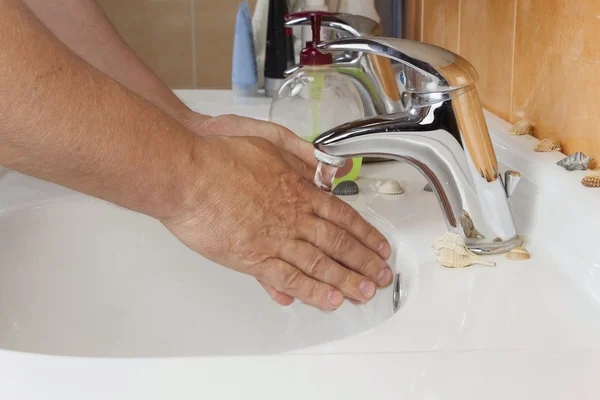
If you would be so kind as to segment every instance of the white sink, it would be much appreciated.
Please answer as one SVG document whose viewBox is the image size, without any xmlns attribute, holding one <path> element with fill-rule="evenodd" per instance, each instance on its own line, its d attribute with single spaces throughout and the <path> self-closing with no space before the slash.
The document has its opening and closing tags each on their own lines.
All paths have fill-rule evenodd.
<svg viewBox="0 0 600 400">
<path fill-rule="evenodd" d="M 347 302 L 336 313 L 324 313 L 300 303 L 286 308 L 276 305 L 253 278 L 216 265 L 181 244 L 156 220 L 79 194 L 66 197 L 49 198 L 43 205 L 3 212 L 0 219 L 0 348 L 19 351 L 74 356 L 194 356 L 280 353 L 356 334 L 372 328 L 393 315 L 393 285 L 380 291 L 371 303 L 358 307 Z M 404 294 L 416 278 L 417 259 L 391 226 L 366 209 L 364 214 L 390 238 L 395 252 L 391 264 L 403 275 Z"/>
<path fill-rule="evenodd" d="M 563 155 L 533 153 L 535 138 L 508 136 L 509 124 L 486 112 L 486 117 L 502 169 L 516 169 L 524 176 L 511 202 L 517 228 L 533 258 L 526 263 L 510 262 L 502 255 L 491 256 L 497 267 L 444 268 L 436 263 L 429 243 L 447 231 L 435 195 L 422 191 L 425 181 L 410 165 L 395 162 L 365 165 L 358 181 L 362 194 L 343 198 L 390 238 L 393 250 L 392 267 L 402 275 L 403 297 L 399 311 L 393 312 L 393 287 L 380 291 L 372 302 L 360 309 L 348 303 L 334 313 L 323 313 L 299 303 L 284 309 L 273 302 L 253 278 L 217 266 L 180 244 L 165 228 L 150 218 L 19 174 L 0 171 L 0 399 L 125 399 L 270 398 L 279 399 L 328 398 L 360 399 L 376 395 L 382 398 L 425 399 L 579 399 L 600 397 L 600 251 L 593 228 L 600 225 L 599 192 L 581 187 L 581 171 L 567 172 L 554 165 Z M 246 104 L 231 104 L 230 92 L 182 92 L 187 103 L 206 113 L 236 112 L 264 119 L 268 110 L 265 98 Z M 378 195 L 374 189 L 379 180 L 398 178 L 406 190 L 398 197 Z"/>
</svg>

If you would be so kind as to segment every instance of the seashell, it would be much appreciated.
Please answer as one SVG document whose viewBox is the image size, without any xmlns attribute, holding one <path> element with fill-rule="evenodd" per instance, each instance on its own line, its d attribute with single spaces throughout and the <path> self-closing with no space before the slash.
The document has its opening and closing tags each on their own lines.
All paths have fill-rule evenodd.
<svg viewBox="0 0 600 400">
<path fill-rule="evenodd" d="M 381 185 L 378 190 L 378 193 L 382 194 L 391 195 L 396 195 L 404 193 L 404 191 L 402 187 L 398 181 L 394 180 L 388 180 L 381 184 Z"/>
<path fill-rule="evenodd" d="M 544 152 L 561 151 L 561 147 L 560 143 L 553 139 L 548 138 L 543 140 L 534 147 L 534 151 L 539 152 Z"/>
<path fill-rule="evenodd" d="M 523 247 L 516 247 L 512 249 L 506 254 L 506 258 L 510 260 L 517 261 L 522 261 L 530 259 L 530 255 L 527 249 Z"/>
<path fill-rule="evenodd" d="M 433 188 L 431 184 L 429 183 L 427 183 L 425 187 L 423 189 L 424 191 L 429 192 L 433 192 Z"/>
<path fill-rule="evenodd" d="M 581 182 L 584 186 L 589 187 L 600 187 L 600 168 L 597 168 L 594 170 L 583 178 L 582 178 Z"/>
<path fill-rule="evenodd" d="M 349 180 L 350 181 L 343 181 L 338 184 L 333 190 L 333 194 L 336 195 L 355 195 L 359 193 L 359 189 L 357 183 Z"/>
<path fill-rule="evenodd" d="M 469 214 L 466 210 L 463 210 L 461 217 L 461 224 L 464 233 L 467 238 L 478 239 L 486 238 L 474 227 L 474 224 Z"/>
<path fill-rule="evenodd" d="M 437 257 L 438 262 L 445 267 L 454 268 L 460 268 L 469 266 L 473 264 L 480 264 L 490 266 L 495 266 L 496 262 L 487 262 L 481 257 L 473 253 L 468 249 L 460 235 L 452 232 L 448 232 L 431 244 Z"/>
<path fill-rule="evenodd" d="M 530 123 L 526 121 L 520 121 L 513 125 L 509 131 L 510 134 L 515 135 L 533 135 L 533 134 L 535 130 L 534 126 Z"/>
<path fill-rule="evenodd" d="M 576 152 L 568 156 L 557 162 L 557 166 L 558 165 L 564 168 L 568 171 L 580 170 L 584 170 L 588 169 L 589 163 L 594 158 L 590 157 L 586 157 L 584 153 L 580 152 Z"/>
</svg>

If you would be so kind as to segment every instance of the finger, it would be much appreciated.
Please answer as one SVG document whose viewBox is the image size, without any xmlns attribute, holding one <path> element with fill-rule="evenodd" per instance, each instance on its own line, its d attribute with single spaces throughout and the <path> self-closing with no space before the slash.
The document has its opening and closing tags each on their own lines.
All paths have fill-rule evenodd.
<svg viewBox="0 0 600 400">
<path fill-rule="evenodd" d="M 316 168 L 318 162 L 314 156 L 314 147 L 312 143 L 301 138 L 283 126 L 276 124 L 272 124 L 278 137 L 278 140 L 275 144 L 279 147 L 295 155 L 296 156 L 312 168 Z"/>
<path fill-rule="evenodd" d="M 369 279 L 349 269 L 344 267 L 330 258 L 324 253 L 310 243 L 300 240 L 294 240 L 286 243 L 281 249 L 279 254 L 281 259 L 300 269 L 307 275 L 320 281 L 331 285 L 340 290 L 346 297 L 364 302 L 368 301 L 376 294 L 376 285 Z"/>
<path fill-rule="evenodd" d="M 293 154 L 284 150 L 281 152 L 281 156 L 288 166 L 292 168 L 292 170 L 305 179 L 312 183 L 314 179 L 316 169 L 312 167 Z"/>
<path fill-rule="evenodd" d="M 278 291 L 269 285 L 264 283 L 259 280 L 257 280 L 261 285 L 274 301 L 283 306 L 289 306 L 294 302 L 294 298 L 287 295 Z"/>
<path fill-rule="evenodd" d="M 343 303 L 344 297 L 340 291 L 327 284 L 318 281 L 306 275 L 300 270 L 280 259 L 272 258 L 264 262 L 259 268 L 256 273 L 256 278 L 280 292 L 298 299 L 304 303 L 325 311 L 335 310 Z"/>
<path fill-rule="evenodd" d="M 331 222 L 350 234 L 368 248 L 376 252 L 383 258 L 387 260 L 391 255 L 391 246 L 385 237 L 374 227 L 363 218 L 360 215 L 356 210 L 346 203 L 334 196 L 330 196 L 323 192 L 317 190 L 317 194 L 312 197 L 312 205 L 314 213 L 321 218 Z"/>
<path fill-rule="evenodd" d="M 393 277 L 390 269 L 386 261 L 381 258 L 377 253 L 365 246 L 354 237 L 344 230 L 328 221 L 313 216 L 305 219 L 300 222 L 297 227 L 300 238 L 312 244 L 333 259 L 350 269 L 357 272 L 375 282 L 382 287 L 388 286 L 391 282 Z"/>
</svg>

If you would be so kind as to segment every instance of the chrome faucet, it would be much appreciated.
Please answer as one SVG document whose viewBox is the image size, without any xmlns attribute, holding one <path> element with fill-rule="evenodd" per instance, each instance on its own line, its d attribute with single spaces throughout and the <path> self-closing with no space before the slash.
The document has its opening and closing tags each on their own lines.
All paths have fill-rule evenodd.
<svg viewBox="0 0 600 400">
<path fill-rule="evenodd" d="M 406 111 L 365 118 L 338 126 L 322 134 L 314 140 L 315 156 L 319 161 L 338 166 L 347 158 L 360 157 L 379 157 L 403 160 L 418 169 L 432 185 L 443 213 L 448 229 L 463 236 L 468 247 L 477 254 L 485 254 L 506 252 L 522 243 L 516 231 L 508 201 L 520 176 L 516 171 L 506 172 L 507 186 L 503 183 L 475 85 L 478 75 L 470 63 L 458 55 L 437 46 L 402 39 L 382 38 L 346 38 L 324 43 L 320 46 L 323 50 L 359 52 L 387 57 L 407 67 L 405 97 L 410 107 Z"/>
<path fill-rule="evenodd" d="M 368 54 L 358 51 L 344 51 L 334 57 L 332 66 L 339 72 L 348 77 L 354 84 L 361 98 L 366 116 L 372 116 L 404 111 L 408 110 L 408 105 L 402 102 L 401 78 L 397 79 L 399 74 L 392 66 L 390 59 L 374 54 Z M 344 13 L 320 13 L 322 26 L 334 32 L 336 38 L 367 37 L 379 36 L 382 31 L 381 25 L 375 21 L 363 16 Z M 311 24 L 310 12 L 289 15 L 286 19 L 285 27 L 291 27 L 302 25 L 307 25 Z M 285 71 L 284 75 L 288 76 L 302 67 L 298 63 Z"/>
</svg>

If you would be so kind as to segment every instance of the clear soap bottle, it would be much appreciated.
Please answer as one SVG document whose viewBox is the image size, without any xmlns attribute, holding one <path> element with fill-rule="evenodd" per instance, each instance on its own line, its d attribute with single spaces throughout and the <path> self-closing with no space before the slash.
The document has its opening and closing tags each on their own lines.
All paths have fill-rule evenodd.
<svg viewBox="0 0 600 400">
<path fill-rule="evenodd" d="M 272 101 L 269 115 L 270 121 L 284 126 L 307 141 L 312 141 L 322 133 L 341 124 L 364 117 L 364 110 L 361 98 L 352 81 L 332 68 L 332 55 L 321 51 L 317 49 L 320 40 L 321 16 L 328 13 L 320 12 L 305 12 L 288 15 L 288 19 L 306 16 L 310 17 L 313 36 L 312 41 L 308 41 L 300 54 L 300 62 L 301 68 L 286 78 Z M 358 176 L 362 163 L 362 158 L 356 158 L 347 161 L 344 167 L 338 170 L 334 184 L 346 180 L 355 180 Z"/>
</svg>

